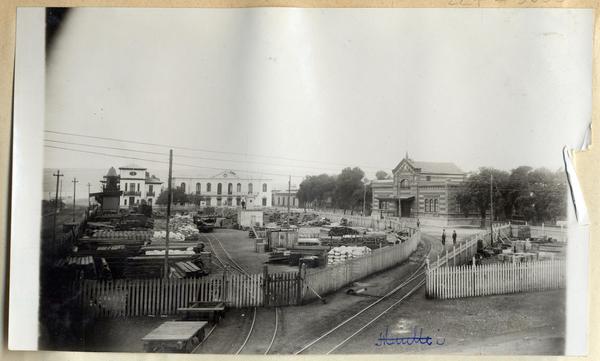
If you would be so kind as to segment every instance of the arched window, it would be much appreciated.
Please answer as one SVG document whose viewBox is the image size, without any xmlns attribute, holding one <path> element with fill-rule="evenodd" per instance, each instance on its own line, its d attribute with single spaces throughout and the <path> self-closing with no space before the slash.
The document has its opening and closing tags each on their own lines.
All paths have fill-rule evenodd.
<svg viewBox="0 0 600 361">
<path fill-rule="evenodd" d="M 217 188 L 217 194 L 222 194 L 222 183 L 218 183 Z"/>
<path fill-rule="evenodd" d="M 186 189 L 186 185 L 183 181 L 180 186 L 180 187 L 185 194 Z"/>
<path fill-rule="evenodd" d="M 262 192 L 267 192 L 267 184 L 265 183 L 263 183 L 262 188 Z"/>
<path fill-rule="evenodd" d="M 211 183 L 207 183 L 206 186 L 206 190 L 207 192 L 211 192 Z"/>
<path fill-rule="evenodd" d="M 242 189 L 242 187 L 241 183 L 237 183 L 236 187 L 236 191 L 237 193 L 241 193 Z"/>
<path fill-rule="evenodd" d="M 201 193 L 201 183 L 197 182 L 196 185 L 196 193 L 199 194 Z"/>
<path fill-rule="evenodd" d="M 400 182 L 400 188 L 408 188 L 408 183 L 407 179 L 402 179 Z"/>
<path fill-rule="evenodd" d="M 253 185 L 254 184 L 250 183 L 248 185 L 248 194 L 254 193 L 253 192 Z"/>
<path fill-rule="evenodd" d="M 232 194 L 233 192 L 233 185 L 234 184 L 230 183 L 228 185 L 228 194 Z"/>
</svg>

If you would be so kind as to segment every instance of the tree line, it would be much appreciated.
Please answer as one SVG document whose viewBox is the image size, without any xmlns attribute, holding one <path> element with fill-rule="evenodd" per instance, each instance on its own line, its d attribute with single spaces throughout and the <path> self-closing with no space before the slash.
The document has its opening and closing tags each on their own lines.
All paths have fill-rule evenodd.
<svg viewBox="0 0 600 361">
<path fill-rule="evenodd" d="M 493 198 L 494 212 L 494 220 L 521 220 L 534 223 L 553 222 L 566 218 L 567 182 L 564 170 L 551 171 L 545 168 L 534 168 L 527 166 L 521 166 L 509 172 L 489 167 L 483 167 L 468 175 L 459 191 L 455 196 L 464 217 L 479 216 L 483 223 L 489 215 L 491 194 Z M 358 167 L 346 167 L 338 174 L 331 175 L 327 174 L 311 175 L 306 176 L 299 186 L 297 196 L 302 208 L 334 208 L 361 214 L 364 200 L 366 215 L 371 214 L 372 188 L 362 169 Z M 188 194 L 180 187 L 174 187 L 172 193 L 173 203 L 189 203 L 200 204 L 201 195 Z M 381 170 L 376 173 L 377 180 L 392 179 L 387 172 Z M 157 204 L 166 204 L 166 192 L 162 192 L 157 199 Z"/>
<path fill-rule="evenodd" d="M 343 169 L 340 174 L 334 175 L 323 174 L 307 176 L 300 184 L 297 196 L 301 206 L 305 208 L 336 208 L 352 212 L 362 212 L 363 204 L 365 200 L 366 215 L 370 213 L 371 207 L 372 191 L 364 172 L 358 167 L 348 167 Z"/>
<path fill-rule="evenodd" d="M 484 220 L 489 213 L 492 198 L 493 200 L 494 220 L 510 220 L 517 219 L 534 223 L 553 222 L 566 218 L 567 182 L 564 170 L 551 171 L 545 168 L 534 169 L 528 166 L 521 166 L 509 172 L 487 167 L 483 167 L 468 176 L 465 181 L 463 186 L 456 196 L 461 211 L 465 217 L 476 212 Z"/>
</svg>

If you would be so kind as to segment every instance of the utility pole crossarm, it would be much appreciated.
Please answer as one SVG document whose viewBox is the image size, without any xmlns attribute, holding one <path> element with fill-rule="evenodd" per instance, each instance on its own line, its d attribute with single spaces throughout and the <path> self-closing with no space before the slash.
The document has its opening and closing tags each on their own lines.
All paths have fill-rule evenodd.
<svg viewBox="0 0 600 361">
<path fill-rule="evenodd" d="M 60 177 L 64 177 L 64 174 L 60 174 L 60 170 L 57 170 L 57 173 L 52 174 L 57 178 L 56 183 L 56 184 L 55 207 L 53 221 L 53 242 L 57 241 L 56 240 L 56 231 L 57 215 L 59 207 L 58 202 L 59 187 L 60 181 Z"/>
</svg>

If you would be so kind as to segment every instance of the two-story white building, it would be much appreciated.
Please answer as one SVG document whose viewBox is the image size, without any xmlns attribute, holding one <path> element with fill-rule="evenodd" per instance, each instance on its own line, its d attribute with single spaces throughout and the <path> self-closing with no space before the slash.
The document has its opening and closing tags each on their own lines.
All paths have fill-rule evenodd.
<svg viewBox="0 0 600 361">
<path fill-rule="evenodd" d="M 271 206 L 271 179 L 258 177 L 242 176 L 231 170 L 228 170 L 211 177 L 183 177 L 181 176 L 173 177 L 173 186 L 182 188 L 186 194 L 192 194 L 198 196 L 199 204 L 203 206 L 222 207 L 240 207 L 250 209 Z"/>
<path fill-rule="evenodd" d="M 130 164 L 125 166 L 119 167 L 119 178 L 120 188 L 123 192 L 120 201 L 120 207 L 130 207 L 140 204 L 143 200 L 149 205 L 153 205 L 160 192 L 160 187 L 163 182 L 154 175 L 150 175 L 146 168 L 134 164 Z"/>
</svg>

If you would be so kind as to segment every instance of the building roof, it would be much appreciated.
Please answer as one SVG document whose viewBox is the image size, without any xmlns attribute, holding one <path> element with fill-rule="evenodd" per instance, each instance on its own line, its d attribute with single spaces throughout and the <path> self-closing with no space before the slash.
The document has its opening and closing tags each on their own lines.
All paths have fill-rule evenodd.
<svg viewBox="0 0 600 361">
<path fill-rule="evenodd" d="M 403 163 L 407 163 L 414 168 L 420 169 L 420 173 L 443 174 L 456 174 L 462 175 L 466 174 L 458 166 L 453 163 L 449 162 L 438 162 L 416 161 L 409 158 L 405 158 L 393 169 L 394 173 Z"/>
<path fill-rule="evenodd" d="M 458 166 L 453 163 L 449 162 L 431 162 L 415 161 L 410 162 L 413 164 L 415 168 L 420 168 L 422 173 L 431 173 L 452 174 L 465 174 Z"/>
<path fill-rule="evenodd" d="M 119 169 L 130 169 L 141 170 L 145 170 L 148 168 L 142 167 L 134 163 L 130 163 L 124 166 L 119 167 Z"/>
<path fill-rule="evenodd" d="M 157 177 L 154 174 L 150 175 L 147 174 L 146 176 L 145 183 L 150 184 L 162 184 L 163 182 Z"/>
<path fill-rule="evenodd" d="M 117 177 L 118 175 L 114 167 L 111 166 L 108 171 L 105 177 Z"/>
<path fill-rule="evenodd" d="M 238 172 L 231 170 L 226 170 L 211 176 L 206 176 L 202 175 L 196 176 L 173 176 L 173 180 L 182 180 L 193 181 L 197 180 L 208 181 L 231 180 L 257 181 L 270 181 L 271 179 L 260 176 L 249 174 L 242 174 Z"/>
</svg>

